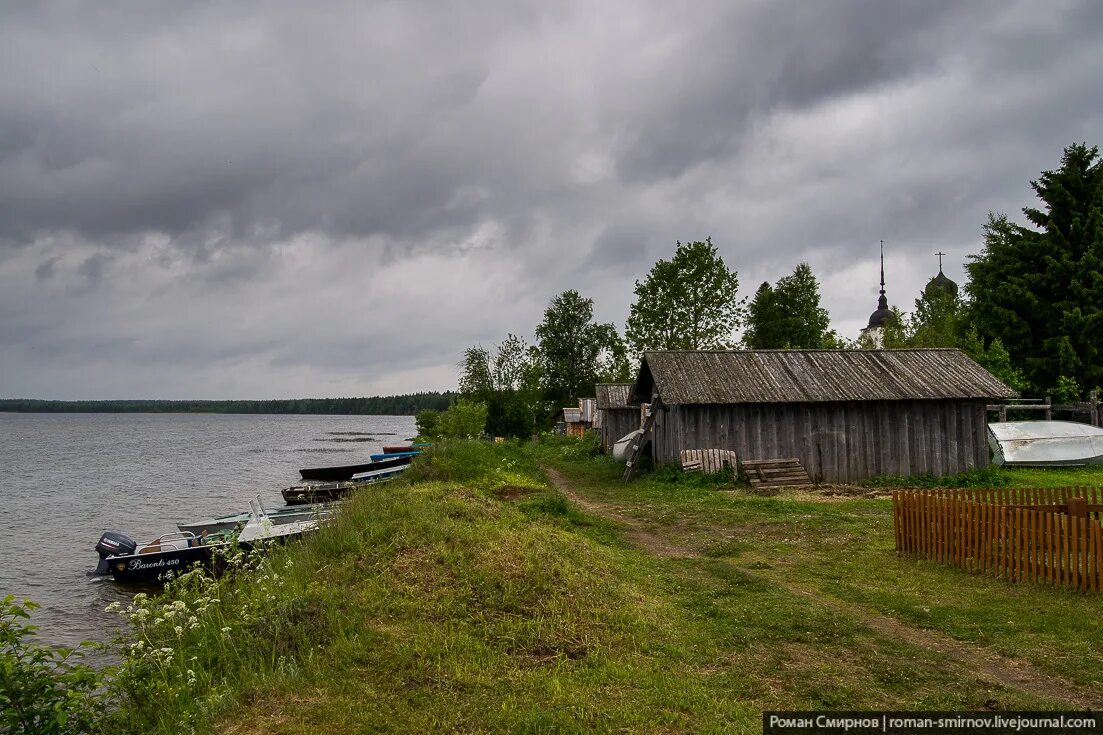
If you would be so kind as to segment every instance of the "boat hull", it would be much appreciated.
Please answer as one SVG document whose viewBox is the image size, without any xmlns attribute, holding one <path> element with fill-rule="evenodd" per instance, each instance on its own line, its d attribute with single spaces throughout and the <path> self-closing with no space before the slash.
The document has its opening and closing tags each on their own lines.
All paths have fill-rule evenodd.
<svg viewBox="0 0 1103 735">
<path fill-rule="evenodd" d="M 401 466 L 382 471 L 376 470 L 368 477 L 349 481 L 289 487 L 281 491 L 286 504 L 290 506 L 333 502 L 342 498 L 350 492 L 362 487 L 387 481 L 399 475 L 407 467 Z"/>
<path fill-rule="evenodd" d="M 384 456 L 379 460 L 361 464 L 329 467 L 300 469 L 301 479 L 328 482 L 337 482 L 350 480 L 353 475 L 380 469 L 400 466 L 411 463 L 412 455 L 408 454 L 391 456 Z"/>
<path fill-rule="evenodd" d="M 419 452 L 431 445 L 428 444 L 414 444 L 410 445 L 399 445 L 383 446 L 382 449 L 383 453 L 387 455 L 409 452 Z"/>
<path fill-rule="evenodd" d="M 171 572 L 173 576 L 178 576 L 191 569 L 197 564 L 210 571 L 215 549 L 229 547 L 228 543 L 190 547 L 160 552 L 109 557 L 105 561 L 111 574 L 117 582 L 128 583 L 155 583 L 164 581 L 166 573 Z"/>
<path fill-rule="evenodd" d="M 993 461 L 995 465 L 1032 467 L 1103 465 L 1103 429 L 1086 424 L 1058 421 L 996 422 L 989 425 L 989 442 L 994 454 Z"/>
<path fill-rule="evenodd" d="M 240 514 L 176 525 L 181 532 L 189 532 L 199 536 L 205 531 L 209 534 L 225 531 L 231 531 L 247 523 L 250 517 L 249 512 Z M 314 519 L 329 512 L 328 508 L 322 507 L 300 508 L 296 507 L 271 511 L 266 514 L 273 525 L 280 525 Z"/>
</svg>

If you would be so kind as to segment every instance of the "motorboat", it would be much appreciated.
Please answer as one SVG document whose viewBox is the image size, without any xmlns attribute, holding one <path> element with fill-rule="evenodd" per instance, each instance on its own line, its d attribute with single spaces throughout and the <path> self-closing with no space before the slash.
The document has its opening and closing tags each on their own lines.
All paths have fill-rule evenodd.
<svg viewBox="0 0 1103 735">
<path fill-rule="evenodd" d="M 989 443 L 994 454 L 993 463 L 1003 466 L 1078 466 L 1103 464 L 1103 428 L 1081 423 L 1062 421 L 1024 421 L 1020 422 L 999 422 L 989 424 Z"/>
<path fill-rule="evenodd" d="M 115 531 L 104 531 L 95 548 L 101 559 L 93 574 L 104 576 L 110 574 L 117 582 L 128 583 L 140 582 L 157 583 L 190 570 L 198 565 L 215 572 L 220 570 L 216 561 L 220 555 L 237 548 L 249 550 L 270 541 L 283 541 L 295 538 L 318 527 L 319 519 L 301 520 L 278 524 L 273 523 L 264 511 L 258 495 L 250 504 L 250 518 L 240 530 L 226 530 L 196 534 L 190 531 L 177 531 L 168 533 L 143 543 L 136 542 L 125 534 Z"/>
</svg>

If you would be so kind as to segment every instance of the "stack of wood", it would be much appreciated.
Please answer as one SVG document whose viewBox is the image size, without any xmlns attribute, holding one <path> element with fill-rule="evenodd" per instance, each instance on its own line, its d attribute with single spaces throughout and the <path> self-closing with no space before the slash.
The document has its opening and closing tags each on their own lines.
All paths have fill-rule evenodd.
<svg viewBox="0 0 1103 735">
<path fill-rule="evenodd" d="M 703 474 L 714 474 L 720 472 L 726 467 L 736 468 L 737 456 L 732 450 L 712 449 L 695 449 L 693 450 L 681 450 L 680 455 L 681 466 L 684 471 L 697 471 Z"/>
<path fill-rule="evenodd" d="M 814 485 L 807 472 L 798 459 L 794 458 L 785 459 L 747 460 L 742 461 L 742 467 L 750 482 L 752 488 L 801 487 L 808 487 Z"/>
</svg>

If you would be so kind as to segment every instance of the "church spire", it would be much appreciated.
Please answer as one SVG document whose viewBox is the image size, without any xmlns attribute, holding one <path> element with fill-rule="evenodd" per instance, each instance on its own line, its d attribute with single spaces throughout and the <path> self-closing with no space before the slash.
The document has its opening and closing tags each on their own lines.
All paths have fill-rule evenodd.
<svg viewBox="0 0 1103 735">
<path fill-rule="evenodd" d="M 880 242 L 880 295 L 878 301 L 878 309 L 883 310 L 887 309 L 888 305 L 885 288 L 884 261 L 884 257 L 883 238 Z"/>
</svg>

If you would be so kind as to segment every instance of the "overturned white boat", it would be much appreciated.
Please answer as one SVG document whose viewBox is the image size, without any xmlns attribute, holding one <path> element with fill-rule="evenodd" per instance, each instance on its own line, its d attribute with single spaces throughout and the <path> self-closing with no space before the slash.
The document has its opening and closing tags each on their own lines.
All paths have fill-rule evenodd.
<svg viewBox="0 0 1103 735">
<path fill-rule="evenodd" d="M 989 425 L 989 442 L 994 454 L 994 463 L 998 465 L 1015 466 L 1079 466 L 1093 464 L 1103 464 L 1103 428 L 1081 423 L 1060 421 L 1023 421 L 993 423 Z"/>
<path fill-rule="evenodd" d="M 622 437 L 613 444 L 612 452 L 612 456 L 615 461 L 622 463 L 626 463 L 633 452 L 634 447 L 640 440 L 643 435 L 643 431 L 638 429 Z"/>
</svg>

